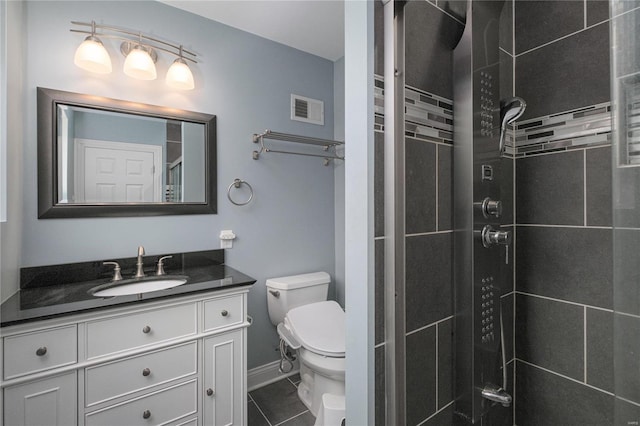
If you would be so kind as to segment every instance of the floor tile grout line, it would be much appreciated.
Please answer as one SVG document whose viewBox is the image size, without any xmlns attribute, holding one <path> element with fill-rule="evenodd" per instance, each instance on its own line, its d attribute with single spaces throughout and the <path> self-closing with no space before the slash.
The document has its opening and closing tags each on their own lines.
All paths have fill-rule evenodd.
<svg viewBox="0 0 640 426">
<path fill-rule="evenodd" d="M 266 421 L 267 422 L 269 426 L 273 426 L 273 425 L 265 414 L 260 407 L 257 402 L 256 403 L 254 399 L 254 404 L 260 413 Z"/>
<path fill-rule="evenodd" d="M 281 422 L 274 425 L 272 426 L 279 426 L 287 422 L 303 415 L 306 413 L 311 412 L 308 410 L 306 410 L 302 412 L 287 419 Z"/>
</svg>

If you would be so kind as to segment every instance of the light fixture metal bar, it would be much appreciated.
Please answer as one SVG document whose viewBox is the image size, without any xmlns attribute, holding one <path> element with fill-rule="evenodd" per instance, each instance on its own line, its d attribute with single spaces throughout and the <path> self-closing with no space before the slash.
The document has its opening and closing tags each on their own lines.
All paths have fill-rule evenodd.
<svg viewBox="0 0 640 426">
<path fill-rule="evenodd" d="M 93 34 L 97 36 L 124 40 L 127 41 L 136 41 L 140 44 L 172 54 L 195 63 L 197 63 L 195 59 L 189 57 L 184 55 L 185 54 L 197 57 L 196 53 L 190 51 L 186 49 L 181 45 L 176 45 L 150 36 L 140 32 L 136 32 L 112 26 L 94 23 L 96 24 L 75 21 L 71 21 L 71 25 L 76 25 L 92 27 L 93 24 L 96 28 L 128 35 L 133 38 L 124 37 L 105 33 L 100 34 L 77 29 L 72 29 L 69 31 L 73 32 L 87 34 Z M 158 43 L 172 48 L 177 50 L 177 53 L 161 46 L 158 46 L 146 43 L 141 43 L 140 39 L 148 40 L 154 43 Z M 183 54 L 181 57 L 180 52 L 181 50 Z"/>
</svg>

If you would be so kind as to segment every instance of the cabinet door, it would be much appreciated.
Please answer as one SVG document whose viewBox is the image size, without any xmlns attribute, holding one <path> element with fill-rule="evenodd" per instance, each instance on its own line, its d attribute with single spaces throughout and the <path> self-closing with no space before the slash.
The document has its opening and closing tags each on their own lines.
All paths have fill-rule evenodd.
<svg viewBox="0 0 640 426">
<path fill-rule="evenodd" d="M 46 426 L 71 426 L 77 424 L 77 387 L 76 372 L 72 372 L 63 375 L 6 388 L 4 392 L 4 421 L 5 425 Z"/>
<path fill-rule="evenodd" d="M 203 394 L 204 424 L 220 426 L 245 424 L 246 402 L 246 390 L 244 340 L 244 329 L 209 338 L 204 340 L 204 390 Z"/>
</svg>

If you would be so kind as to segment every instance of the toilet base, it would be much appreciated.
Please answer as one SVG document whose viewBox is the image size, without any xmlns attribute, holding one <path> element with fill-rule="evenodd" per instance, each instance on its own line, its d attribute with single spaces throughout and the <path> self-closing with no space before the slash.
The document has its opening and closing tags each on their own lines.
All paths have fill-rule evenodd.
<svg viewBox="0 0 640 426">
<path fill-rule="evenodd" d="M 305 363 L 304 357 L 301 357 L 300 371 L 301 381 L 298 387 L 298 395 L 300 399 L 314 416 L 317 417 L 322 403 L 322 398 L 324 394 L 331 394 L 340 396 L 344 396 L 345 392 L 345 386 L 344 379 L 338 381 L 334 378 L 330 378 L 316 372 L 309 368 Z"/>
<path fill-rule="evenodd" d="M 322 396 L 322 400 L 314 426 L 341 426 L 343 421 L 345 418 L 345 395 L 337 395 L 326 393 Z"/>
</svg>

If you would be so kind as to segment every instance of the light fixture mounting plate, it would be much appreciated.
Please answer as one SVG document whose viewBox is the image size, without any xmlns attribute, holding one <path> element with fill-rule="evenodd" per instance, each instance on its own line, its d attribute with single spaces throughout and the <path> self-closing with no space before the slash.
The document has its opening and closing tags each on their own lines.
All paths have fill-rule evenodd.
<svg viewBox="0 0 640 426">
<path fill-rule="evenodd" d="M 129 41 L 125 41 L 121 43 L 120 49 L 121 53 L 126 57 L 134 48 L 134 47 L 138 46 L 149 54 L 155 64 L 157 61 L 157 55 L 156 51 L 152 48 L 148 46 L 134 42 Z"/>
</svg>

